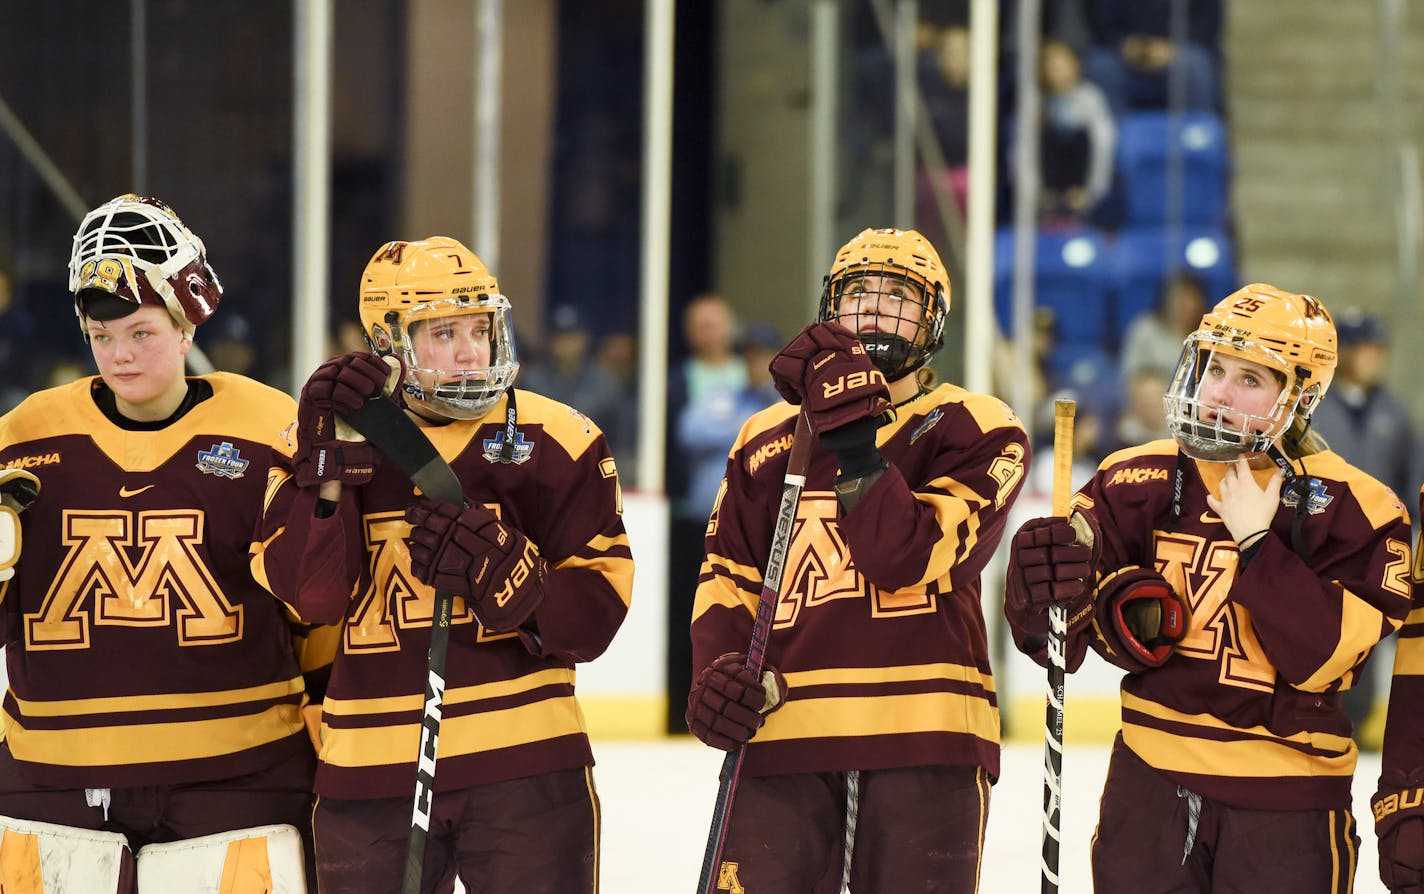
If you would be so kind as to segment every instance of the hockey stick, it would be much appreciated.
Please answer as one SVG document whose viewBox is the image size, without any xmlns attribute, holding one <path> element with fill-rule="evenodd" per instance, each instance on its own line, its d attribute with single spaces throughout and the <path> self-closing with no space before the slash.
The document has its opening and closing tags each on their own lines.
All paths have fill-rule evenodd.
<svg viewBox="0 0 1424 894">
<path fill-rule="evenodd" d="M 1046 736 L 1042 854 L 1042 894 L 1056 894 L 1059 889 L 1059 868 L 1062 759 L 1063 745 L 1066 612 L 1062 606 L 1054 606 L 1049 611 L 1048 674 L 1049 691 L 1046 718 Z M 1052 515 L 1067 517 L 1070 513 L 1074 417 L 1077 403 L 1070 399 L 1056 399 L 1055 404 L 1052 507 Z"/>
<path fill-rule="evenodd" d="M 445 672 L 454 594 L 437 590 L 435 597 L 411 826 L 401 894 L 418 894 L 421 885 L 424 852 L 432 810 Z M 363 436 L 400 468 L 427 497 L 456 506 L 464 505 L 463 489 L 458 478 L 430 441 L 410 417 L 384 394 L 369 399 L 360 409 L 343 415 L 342 419 Z"/>
<path fill-rule="evenodd" d="M 763 669 L 768 640 L 775 617 L 784 566 L 811 452 L 811 436 L 807 415 L 803 411 L 796 422 L 777 518 L 747 654 L 746 668 L 758 679 Z M 727 754 L 720 775 L 720 783 L 697 889 L 700 894 L 715 894 L 731 811 L 747 747 L 743 745 Z"/>
</svg>

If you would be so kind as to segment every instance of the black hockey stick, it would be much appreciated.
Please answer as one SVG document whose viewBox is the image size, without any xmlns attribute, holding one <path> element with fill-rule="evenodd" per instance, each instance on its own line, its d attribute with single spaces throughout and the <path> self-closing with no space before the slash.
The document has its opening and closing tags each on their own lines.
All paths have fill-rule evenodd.
<svg viewBox="0 0 1424 894">
<path fill-rule="evenodd" d="M 758 679 L 764 666 L 767 644 L 775 616 L 785 562 L 811 452 L 811 438 L 806 414 L 802 411 L 796 423 L 776 522 L 747 654 L 746 668 Z M 730 817 L 730 813 L 747 747 L 743 745 L 727 754 L 720 775 L 720 784 L 698 885 L 698 894 L 715 894 Z"/>
<path fill-rule="evenodd" d="M 1059 857 L 1061 833 L 1061 791 L 1065 686 L 1066 610 L 1061 606 L 1053 606 L 1049 613 L 1050 635 L 1048 645 L 1048 679 L 1049 687 L 1046 716 L 1046 736 L 1042 854 L 1042 894 L 1056 894 L 1059 889 Z M 1069 517 L 1071 505 L 1071 478 L 1075 400 L 1058 398 L 1055 402 L 1055 425 L 1053 465 L 1052 511 L 1055 516 Z"/>
<path fill-rule="evenodd" d="M 452 593 L 437 590 L 434 605 L 411 828 L 401 894 L 418 894 L 421 885 L 424 853 L 433 803 L 434 785 L 450 628 L 454 597 Z M 414 421 L 387 396 L 378 395 L 371 398 L 358 410 L 341 416 L 344 420 L 398 466 L 427 497 L 456 506 L 463 506 L 463 489 L 456 475 Z"/>
</svg>

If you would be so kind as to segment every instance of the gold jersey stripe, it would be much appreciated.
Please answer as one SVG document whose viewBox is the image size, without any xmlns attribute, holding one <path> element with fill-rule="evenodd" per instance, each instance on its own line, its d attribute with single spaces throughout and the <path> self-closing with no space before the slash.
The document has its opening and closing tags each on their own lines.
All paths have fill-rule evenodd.
<svg viewBox="0 0 1424 894">
<path fill-rule="evenodd" d="M 569 668 L 550 668 L 517 678 L 447 689 L 442 700 L 445 705 L 455 705 L 529 692 L 544 686 L 563 684 L 573 686 L 576 674 Z M 324 714 L 352 716 L 422 710 L 424 703 L 424 694 L 357 699 L 339 699 L 328 696 L 323 705 Z"/>
<path fill-rule="evenodd" d="M 15 698 L 24 715 L 37 717 L 83 717 L 116 713 L 199 709 L 250 702 L 270 701 L 302 693 L 305 687 L 301 677 L 294 677 L 288 680 L 241 689 L 194 693 L 179 693 L 106 697 L 66 700 L 38 701 Z"/>
<path fill-rule="evenodd" d="M 1123 712 L 1134 711 L 1163 720 L 1211 729 L 1239 732 L 1269 740 L 1285 741 L 1309 745 L 1326 751 L 1343 752 L 1353 745 L 1350 737 L 1304 731 L 1287 736 L 1279 736 L 1263 726 L 1239 728 L 1208 714 L 1188 714 L 1177 711 L 1126 692 L 1122 692 Z"/>
<path fill-rule="evenodd" d="M 605 577 L 627 609 L 631 602 L 634 565 L 632 558 L 612 556 L 605 553 L 591 559 L 580 558 L 576 555 L 568 557 L 554 567 L 561 569 L 570 568 L 590 570 L 599 573 Z M 595 546 L 601 551 L 614 544 L 626 547 L 628 543 L 626 536 L 620 536 L 617 540 L 599 536 L 590 542 L 590 546 Z"/>
<path fill-rule="evenodd" d="M 303 729 L 299 706 L 295 704 L 273 705 L 259 714 L 204 720 L 60 730 L 35 730 L 22 728 L 8 712 L 4 712 L 4 723 L 12 754 L 19 760 L 39 763 L 97 767 L 201 760 L 252 749 L 286 738 Z"/>
<path fill-rule="evenodd" d="M 1372 648 L 1379 641 L 1381 630 L 1386 626 L 1385 615 L 1379 610 L 1343 587 L 1342 618 L 1340 624 L 1340 632 L 1334 652 L 1309 678 L 1297 685 L 1299 689 L 1309 692 L 1320 692 L 1342 677 L 1356 664 L 1362 651 Z M 1339 581 L 1333 581 L 1336 585 L 1340 585 Z"/>
<path fill-rule="evenodd" d="M 583 715 L 574 696 L 567 696 L 490 712 L 442 719 L 437 760 L 519 746 L 539 741 L 586 733 Z M 379 727 L 335 728 L 323 723 L 321 760 L 328 765 L 347 768 L 409 763 L 415 758 L 419 745 L 420 723 L 411 723 Z"/>
<path fill-rule="evenodd" d="M 1286 739 L 1222 741 L 1190 738 L 1181 732 L 1168 732 L 1125 722 L 1123 728 L 1124 743 L 1136 753 L 1147 758 L 1158 770 L 1217 777 L 1290 778 L 1351 777 L 1354 771 L 1358 752 L 1352 741 L 1344 737 L 1309 735 L 1310 739 L 1333 739 L 1345 743 L 1345 750 L 1336 756 L 1310 755 L 1286 744 Z"/>
<path fill-rule="evenodd" d="M 838 684 L 876 684 L 931 680 L 951 680 L 979 684 L 992 693 L 995 689 L 992 676 L 986 676 L 973 666 L 945 663 L 863 668 L 830 668 L 786 673 L 788 687 Z"/>
<path fill-rule="evenodd" d="M 1424 637 L 1402 637 L 1398 640 L 1393 672 L 1395 677 L 1412 676 L 1424 676 Z"/>
<path fill-rule="evenodd" d="M 849 736 L 877 736 L 922 733 L 937 733 L 950 730 L 972 733 L 982 730 L 999 730 L 999 711 L 985 698 L 948 692 L 795 699 L 768 716 L 765 726 L 755 735 L 758 742 Z"/>
</svg>

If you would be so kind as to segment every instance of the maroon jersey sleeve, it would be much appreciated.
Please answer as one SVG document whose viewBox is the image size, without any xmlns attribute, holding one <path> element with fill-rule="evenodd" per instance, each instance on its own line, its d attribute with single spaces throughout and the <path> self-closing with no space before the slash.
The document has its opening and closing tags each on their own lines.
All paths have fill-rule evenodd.
<svg viewBox="0 0 1424 894">
<path fill-rule="evenodd" d="M 1404 779 L 1424 767 L 1424 685 L 1424 534 L 1415 545 L 1412 606 L 1398 636 L 1383 746 L 1382 778 Z M 1424 519 L 1424 489 L 1421 488 L 1419 508 Z"/>
</svg>

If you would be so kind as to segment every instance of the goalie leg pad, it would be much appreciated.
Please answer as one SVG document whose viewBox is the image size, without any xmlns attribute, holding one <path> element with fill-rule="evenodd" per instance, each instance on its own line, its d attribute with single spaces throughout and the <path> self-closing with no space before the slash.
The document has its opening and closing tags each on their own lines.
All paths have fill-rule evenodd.
<svg viewBox="0 0 1424 894">
<path fill-rule="evenodd" d="M 126 838 L 121 834 L 0 816 L 0 890 L 8 894 L 39 894 L 59 891 L 134 894 L 134 860 Z"/>
<path fill-rule="evenodd" d="M 143 847 L 137 857 L 139 891 L 144 892 L 185 891 L 204 894 L 305 894 L 303 849 L 298 831 L 290 825 L 273 825 L 245 829 Z"/>
</svg>

